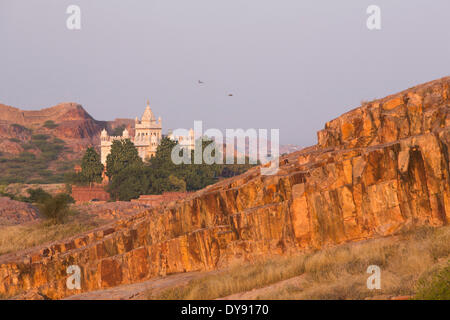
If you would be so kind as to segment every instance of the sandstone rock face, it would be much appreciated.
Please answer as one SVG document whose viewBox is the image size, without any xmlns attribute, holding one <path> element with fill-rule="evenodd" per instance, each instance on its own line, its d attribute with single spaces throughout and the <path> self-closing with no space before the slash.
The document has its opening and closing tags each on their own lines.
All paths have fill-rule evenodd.
<svg viewBox="0 0 450 320">
<path fill-rule="evenodd" d="M 149 208 L 147 205 L 135 202 L 118 201 L 114 202 L 109 202 L 100 201 L 96 202 L 90 202 L 78 203 L 71 206 L 71 208 L 75 209 L 76 211 L 88 214 L 92 216 L 95 216 L 102 220 L 116 220 L 122 218 L 133 216 L 138 212 L 142 211 Z"/>
<path fill-rule="evenodd" d="M 69 240 L 38 248 L 31 252 L 0 257 L 0 293 L 11 295 L 37 289 L 40 294 L 52 298 L 60 298 L 77 293 L 146 280 L 156 276 L 179 272 L 220 268 L 237 259 L 250 260 L 259 255 L 288 254 L 301 250 L 318 249 L 346 242 L 388 235 L 422 225 L 439 226 L 447 224 L 450 210 L 450 176 L 449 169 L 450 125 L 450 78 L 444 78 L 368 104 L 352 111 L 330 122 L 318 134 L 319 144 L 280 158 L 280 170 L 274 176 L 261 176 L 257 167 L 240 176 L 220 182 L 189 196 L 185 199 L 156 208 L 141 211 L 132 217 L 118 221 L 114 224 Z M 81 269 L 81 290 L 68 290 L 66 267 L 77 264 Z"/>
</svg>

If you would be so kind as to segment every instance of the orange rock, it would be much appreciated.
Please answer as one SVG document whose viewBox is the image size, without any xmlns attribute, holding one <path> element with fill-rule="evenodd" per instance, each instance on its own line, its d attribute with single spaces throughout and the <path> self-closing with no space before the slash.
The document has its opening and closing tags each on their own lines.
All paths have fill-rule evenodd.
<svg viewBox="0 0 450 320">
<path fill-rule="evenodd" d="M 404 103 L 403 98 L 404 97 L 400 96 L 387 101 L 383 103 L 383 109 L 386 110 L 391 110 L 396 108 Z"/>
<path fill-rule="evenodd" d="M 444 78 L 368 104 L 327 123 L 324 130 L 318 132 L 318 145 L 295 152 L 282 158 L 279 174 L 272 176 L 260 176 L 258 166 L 239 176 L 222 181 L 177 201 L 153 208 L 138 207 L 135 214 L 115 221 L 113 225 L 27 253 L 29 260 L 18 254 L 0 257 L 0 293 L 12 296 L 24 291 L 36 290 L 45 297 L 61 298 L 75 293 L 65 288 L 66 268 L 70 265 L 79 265 L 82 270 L 82 292 L 141 281 L 170 273 L 215 269 L 226 266 L 235 261 L 249 261 L 261 255 L 288 254 L 307 249 L 318 249 L 346 242 L 394 234 L 398 231 L 423 225 L 440 226 L 448 223 L 450 208 L 450 186 L 449 159 L 450 140 L 449 117 L 449 92 L 450 78 Z"/>
</svg>

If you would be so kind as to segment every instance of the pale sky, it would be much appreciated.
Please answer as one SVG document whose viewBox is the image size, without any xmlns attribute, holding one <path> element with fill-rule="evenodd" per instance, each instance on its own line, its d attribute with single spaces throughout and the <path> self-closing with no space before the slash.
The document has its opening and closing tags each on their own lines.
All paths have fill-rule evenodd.
<svg viewBox="0 0 450 320">
<path fill-rule="evenodd" d="M 162 116 L 164 129 L 191 128 L 194 120 L 202 120 L 205 128 L 280 128 L 280 142 L 307 146 L 316 143 L 316 133 L 326 122 L 359 105 L 361 101 L 377 98 L 450 74 L 450 0 L 340 0 L 126 0 L 38 0 L 0 0 L 0 103 L 29 110 L 52 106 L 62 102 L 78 102 L 97 120 L 140 117 L 149 98 L 156 117 Z M 371 3 L 381 7 L 381 31 L 371 31 L 366 28 L 366 9 Z M 66 28 L 66 8 L 73 3 L 81 8 L 81 30 L 71 31 Z"/>
</svg>

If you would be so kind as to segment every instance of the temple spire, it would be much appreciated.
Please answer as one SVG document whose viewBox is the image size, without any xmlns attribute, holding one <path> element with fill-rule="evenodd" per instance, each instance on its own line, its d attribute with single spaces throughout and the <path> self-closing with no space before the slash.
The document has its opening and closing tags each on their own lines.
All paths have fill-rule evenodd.
<svg viewBox="0 0 450 320">
<path fill-rule="evenodd" d="M 147 100 L 147 106 L 141 119 L 141 121 L 146 122 L 152 122 L 156 121 L 153 113 L 151 109 L 149 104 L 149 100 Z"/>
</svg>

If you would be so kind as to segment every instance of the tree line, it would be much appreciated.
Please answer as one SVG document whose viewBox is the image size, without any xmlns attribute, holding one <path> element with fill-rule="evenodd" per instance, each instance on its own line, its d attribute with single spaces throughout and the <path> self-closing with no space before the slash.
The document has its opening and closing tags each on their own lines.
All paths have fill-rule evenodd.
<svg viewBox="0 0 450 320">
<path fill-rule="evenodd" d="M 111 146 L 111 153 L 107 156 L 106 167 L 106 174 L 109 180 L 106 190 L 110 193 L 111 199 L 125 201 L 135 199 L 144 194 L 159 194 L 172 191 L 181 192 L 198 190 L 216 182 L 221 178 L 226 178 L 241 174 L 253 166 L 246 157 L 245 164 L 183 164 L 175 165 L 171 159 L 171 152 L 178 143 L 164 136 L 154 156 L 144 162 L 139 155 L 137 149 L 130 139 L 114 140 Z M 68 174 L 66 181 L 71 184 L 84 185 L 101 182 L 104 169 L 99 154 L 91 147 L 86 150 L 81 162 L 81 172 Z M 202 151 L 207 147 L 216 142 L 202 137 Z M 191 159 L 195 158 L 192 150 Z"/>
</svg>

